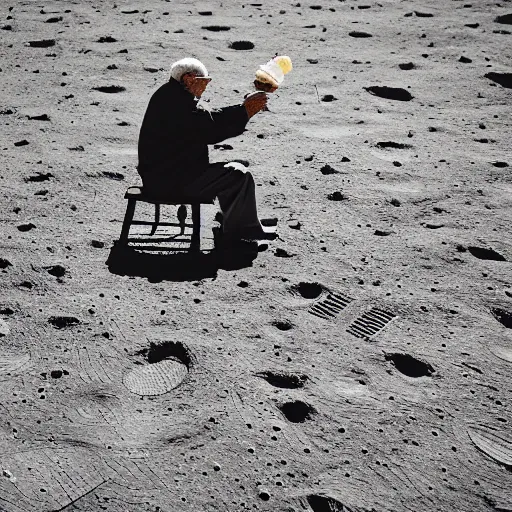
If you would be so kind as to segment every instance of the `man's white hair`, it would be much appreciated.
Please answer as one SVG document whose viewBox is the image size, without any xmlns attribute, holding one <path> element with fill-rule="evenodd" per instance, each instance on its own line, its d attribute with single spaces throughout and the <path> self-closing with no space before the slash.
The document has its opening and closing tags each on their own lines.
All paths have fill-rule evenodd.
<svg viewBox="0 0 512 512">
<path fill-rule="evenodd" d="M 170 72 L 171 72 L 171 77 L 178 81 L 181 81 L 183 75 L 187 73 L 194 73 L 198 76 L 208 76 L 208 72 L 204 64 L 197 59 L 193 58 L 184 58 L 177 61 L 172 64 Z"/>
</svg>

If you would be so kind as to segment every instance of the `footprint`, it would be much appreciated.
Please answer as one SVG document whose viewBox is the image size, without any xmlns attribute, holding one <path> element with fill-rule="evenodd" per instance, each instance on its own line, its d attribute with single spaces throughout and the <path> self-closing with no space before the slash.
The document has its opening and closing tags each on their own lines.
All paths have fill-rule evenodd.
<svg viewBox="0 0 512 512">
<path fill-rule="evenodd" d="M 384 328 L 396 315 L 380 308 L 373 308 L 359 317 L 348 327 L 347 332 L 358 338 L 362 338 L 367 340 L 372 336 Z"/>
<path fill-rule="evenodd" d="M 509 329 L 512 329 L 512 313 L 509 312 L 501 308 L 491 308 L 491 312 L 495 319 L 499 322 L 505 327 Z"/>
<path fill-rule="evenodd" d="M 71 327 L 80 323 L 79 319 L 75 317 L 69 316 L 51 316 L 47 321 L 56 328 L 59 329 L 67 328 Z"/>
<path fill-rule="evenodd" d="M 507 261 L 503 256 L 492 249 L 483 248 L 474 246 L 469 246 L 467 249 L 473 256 L 479 259 L 485 260 L 500 261 Z"/>
<path fill-rule="evenodd" d="M 502 360 L 507 362 L 512 363 L 512 348 L 508 347 L 497 346 L 495 347 L 490 347 L 490 351 L 497 357 Z"/>
<path fill-rule="evenodd" d="M 402 88 L 398 88 L 383 86 L 372 86 L 370 87 L 365 87 L 364 89 L 373 95 L 386 99 L 401 101 L 409 101 L 413 99 L 413 96 L 406 90 Z"/>
<path fill-rule="evenodd" d="M 10 331 L 9 325 L 4 320 L 0 319 L 0 338 L 4 337 L 9 335 Z"/>
<path fill-rule="evenodd" d="M 279 373 L 269 371 L 265 372 L 262 372 L 255 374 L 259 377 L 264 379 L 270 384 L 275 387 L 279 388 L 292 389 L 296 389 L 304 387 L 308 380 L 308 376 L 301 374 L 297 374 Z"/>
<path fill-rule="evenodd" d="M 236 41 L 232 42 L 229 44 L 229 48 L 236 50 L 250 50 L 254 48 L 254 43 L 253 43 L 249 41 L 245 41 L 241 40 L 243 41 Z"/>
<path fill-rule="evenodd" d="M 316 413 L 316 410 L 310 405 L 304 402 L 296 400 L 298 401 L 293 401 L 284 403 L 278 406 L 281 411 L 288 421 L 295 423 L 303 423 L 307 419 L 312 419 L 312 415 Z"/>
<path fill-rule="evenodd" d="M 326 298 L 310 307 L 308 311 L 311 314 L 320 318 L 327 320 L 333 319 L 351 303 L 354 299 L 345 295 L 329 292 Z"/>
<path fill-rule="evenodd" d="M 180 385 L 188 374 L 192 363 L 192 357 L 188 348 L 178 342 L 166 342 L 161 344 L 151 344 L 149 349 L 144 350 L 138 353 L 144 356 L 148 364 L 139 367 L 131 371 L 124 377 L 123 382 L 126 387 L 133 393 L 143 396 L 154 396 L 163 394 L 168 392 Z"/>
<path fill-rule="evenodd" d="M 423 362 L 408 354 L 391 353 L 389 354 L 385 354 L 385 359 L 391 362 L 399 372 L 409 377 L 416 378 L 427 376 L 431 376 L 435 369 L 428 363 Z"/>
<path fill-rule="evenodd" d="M 0 374 L 5 373 L 9 373 L 14 372 L 25 366 L 31 359 L 30 353 L 27 353 L 19 355 L 8 355 L 4 353 L 0 353 Z"/>
<path fill-rule="evenodd" d="M 479 450 L 497 462 L 509 468 L 512 468 L 512 443 L 510 439 L 507 439 L 503 433 L 483 427 L 472 427 L 468 428 L 468 434 L 471 440 L 478 450 Z"/>
<path fill-rule="evenodd" d="M 94 90 L 105 93 L 117 93 L 122 92 L 126 90 L 126 88 L 122 86 L 110 85 L 112 86 L 103 86 L 93 87 Z"/>
</svg>

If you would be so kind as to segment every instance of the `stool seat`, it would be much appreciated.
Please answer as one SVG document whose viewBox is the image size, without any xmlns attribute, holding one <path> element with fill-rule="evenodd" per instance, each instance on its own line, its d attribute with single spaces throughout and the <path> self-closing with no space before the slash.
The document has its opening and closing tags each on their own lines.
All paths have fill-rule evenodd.
<svg viewBox="0 0 512 512">
<path fill-rule="evenodd" d="M 149 203 L 155 205 L 155 216 L 150 235 L 154 234 L 158 226 L 166 223 L 160 223 L 160 205 L 180 205 L 177 213 L 180 229 L 180 235 L 184 235 L 185 227 L 190 225 L 185 223 L 187 212 L 186 204 L 191 205 L 192 215 L 192 230 L 190 250 L 195 251 L 200 250 L 200 220 L 201 214 L 200 210 L 201 204 L 213 204 L 216 197 L 206 196 L 186 196 L 178 194 L 166 194 L 165 196 L 159 197 L 145 193 L 143 187 L 137 186 L 132 186 L 127 189 L 124 198 L 128 200 L 128 203 L 119 241 L 121 245 L 127 245 L 130 226 L 133 224 L 148 224 L 147 222 L 137 221 L 133 221 L 134 214 L 137 201 Z M 177 225 L 168 223 L 165 225 Z"/>
<path fill-rule="evenodd" d="M 197 203 L 202 204 L 213 204 L 215 200 L 215 197 L 205 196 L 204 197 L 198 196 L 186 196 L 182 194 L 167 194 L 161 197 L 145 193 L 143 187 L 133 186 L 127 189 L 124 198 L 127 199 L 133 199 L 137 201 L 141 201 L 153 204 L 180 205 L 183 204 L 193 204 Z"/>
</svg>

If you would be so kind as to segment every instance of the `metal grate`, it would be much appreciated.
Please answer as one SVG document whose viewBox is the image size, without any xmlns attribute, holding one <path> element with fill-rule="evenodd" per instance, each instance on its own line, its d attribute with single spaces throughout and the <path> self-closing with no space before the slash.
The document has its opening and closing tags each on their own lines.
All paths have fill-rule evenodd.
<svg viewBox="0 0 512 512">
<path fill-rule="evenodd" d="M 368 339 L 386 326 L 392 319 L 396 317 L 394 314 L 379 308 L 373 308 L 359 317 L 348 327 L 347 332 L 358 338 Z"/>
<path fill-rule="evenodd" d="M 328 320 L 334 318 L 354 300 L 353 298 L 340 294 L 334 293 L 329 293 L 325 299 L 316 303 L 309 308 L 308 312 L 313 315 Z"/>
</svg>

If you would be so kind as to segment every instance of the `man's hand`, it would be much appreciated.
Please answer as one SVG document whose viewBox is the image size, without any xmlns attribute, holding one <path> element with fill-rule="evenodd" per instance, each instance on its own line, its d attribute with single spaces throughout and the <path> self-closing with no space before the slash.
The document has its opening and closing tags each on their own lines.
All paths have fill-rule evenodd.
<svg viewBox="0 0 512 512">
<path fill-rule="evenodd" d="M 258 112 L 262 110 L 266 107 L 267 103 L 267 95 L 263 92 L 256 92 L 251 94 L 244 100 L 243 104 L 246 109 L 249 119 Z"/>
</svg>

